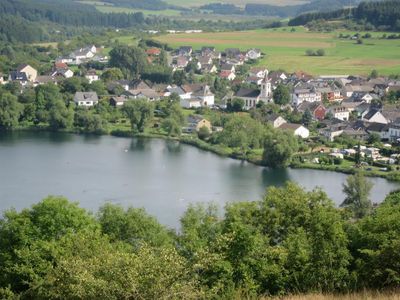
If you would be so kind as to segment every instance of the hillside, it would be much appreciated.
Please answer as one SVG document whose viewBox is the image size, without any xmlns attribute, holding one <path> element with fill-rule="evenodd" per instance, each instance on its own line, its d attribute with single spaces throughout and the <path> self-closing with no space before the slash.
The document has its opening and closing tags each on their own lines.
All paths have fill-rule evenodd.
<svg viewBox="0 0 400 300">
<path fill-rule="evenodd" d="M 391 1 L 373 2 L 365 2 L 361 3 L 355 8 L 337 10 L 332 12 L 318 13 L 310 13 L 301 15 L 289 21 L 289 26 L 305 25 L 313 21 L 323 20 L 326 21 L 333 21 L 346 19 L 346 20 L 350 19 L 356 22 L 374 26 L 381 30 L 385 30 L 400 31 L 400 1 L 390 0 Z"/>
</svg>

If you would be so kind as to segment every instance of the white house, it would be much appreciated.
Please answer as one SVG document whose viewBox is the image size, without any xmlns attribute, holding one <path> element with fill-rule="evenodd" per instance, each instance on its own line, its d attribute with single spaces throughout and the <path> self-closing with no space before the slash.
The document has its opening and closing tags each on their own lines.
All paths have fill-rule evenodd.
<svg viewBox="0 0 400 300">
<path fill-rule="evenodd" d="M 210 106 L 214 106 L 215 97 L 208 85 L 194 84 L 189 85 L 184 85 L 179 89 L 183 91 L 177 94 L 180 96 L 180 105 L 185 108 L 192 108 Z"/>
<path fill-rule="evenodd" d="M 249 77 L 253 77 L 262 78 L 262 79 L 266 77 L 264 76 L 268 76 L 268 70 L 264 67 L 254 67 L 249 70 Z"/>
<path fill-rule="evenodd" d="M 247 59 L 251 59 L 255 60 L 260 58 L 261 56 L 261 50 L 259 49 L 251 49 L 246 52 L 246 57 Z"/>
<path fill-rule="evenodd" d="M 78 106 L 91 107 L 97 104 L 99 101 L 98 97 L 96 92 L 76 92 L 75 96 L 74 97 L 74 101 Z"/>
<path fill-rule="evenodd" d="M 273 126 L 274 128 L 278 128 L 282 125 L 288 122 L 282 117 L 278 115 L 272 114 L 267 116 L 267 122 Z"/>
<path fill-rule="evenodd" d="M 366 122 L 386 124 L 390 123 L 388 121 L 379 110 L 375 109 L 370 109 L 366 114 L 362 116 L 362 120 L 366 121 Z"/>
<path fill-rule="evenodd" d="M 97 48 L 93 45 L 92 46 L 81 48 L 75 51 L 70 54 L 70 58 L 73 59 L 73 62 L 71 63 L 80 64 L 93 58 L 97 52 Z"/>
<path fill-rule="evenodd" d="M 294 89 L 292 95 L 291 93 L 292 102 L 293 106 L 297 107 L 298 106 L 302 103 L 306 101 L 307 102 L 321 102 L 322 95 L 315 87 L 309 86 L 299 86 Z"/>
<path fill-rule="evenodd" d="M 294 136 L 298 136 L 304 139 L 309 137 L 310 133 L 308 129 L 302 125 L 300 124 L 287 123 L 283 123 L 279 128 L 283 130 L 287 130 L 293 132 Z"/>
<path fill-rule="evenodd" d="M 26 75 L 27 80 L 31 82 L 34 82 L 36 78 L 38 73 L 36 69 L 35 69 L 29 65 L 25 64 L 23 64 L 18 67 L 16 71 L 19 73 L 25 73 Z"/>
<path fill-rule="evenodd" d="M 345 121 L 349 120 L 350 116 L 350 113 L 347 107 L 341 106 L 334 106 L 329 109 L 329 112 L 331 112 L 334 118 L 340 120 Z"/>
<path fill-rule="evenodd" d="M 99 79 L 99 77 L 95 70 L 90 70 L 86 73 L 85 77 L 89 82 L 90 83 L 95 82 L 93 81 L 98 81 Z"/>
</svg>

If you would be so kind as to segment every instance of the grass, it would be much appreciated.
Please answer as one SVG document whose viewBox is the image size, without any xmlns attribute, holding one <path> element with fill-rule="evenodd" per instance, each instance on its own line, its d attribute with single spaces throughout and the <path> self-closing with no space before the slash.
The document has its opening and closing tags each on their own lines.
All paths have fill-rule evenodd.
<svg viewBox="0 0 400 300">
<path fill-rule="evenodd" d="M 191 45 L 196 48 L 206 45 L 213 45 L 219 50 L 232 47 L 236 47 L 244 50 L 250 48 L 259 48 L 267 55 L 257 64 L 266 66 L 270 69 L 283 69 L 289 72 L 300 70 L 316 75 L 327 74 L 355 74 L 366 75 L 370 73 L 372 69 L 376 69 L 381 74 L 387 75 L 400 73 L 400 40 L 388 40 L 378 38 L 384 33 L 374 33 L 372 39 L 364 39 L 364 44 L 359 45 L 353 40 L 338 38 L 339 33 L 349 34 L 352 32 L 344 32 L 322 33 L 308 32 L 302 27 L 296 27 L 296 32 L 290 32 L 291 28 L 265 29 L 248 31 L 189 34 L 173 34 L 161 36 L 156 39 L 174 46 Z M 319 57 L 311 57 L 304 55 L 307 49 L 315 50 L 320 48 L 325 50 L 327 56 Z"/>
<path fill-rule="evenodd" d="M 262 298 L 262 300 L 278 300 L 276 299 L 283 300 L 400 300 L 400 295 L 397 291 L 390 292 L 368 291 L 363 291 L 363 292 L 347 294 L 339 295 L 334 295 L 314 294 L 300 295 L 288 296 L 276 298 Z"/>
<path fill-rule="evenodd" d="M 245 4 L 250 3 L 267 4 L 281 6 L 301 4 L 307 3 L 310 1 L 302 0 L 224 0 L 220 1 L 210 0 L 166 0 L 164 1 L 168 3 L 174 5 L 186 7 L 196 7 L 212 3 L 220 2 L 224 3 L 233 4 L 240 6 L 245 6 Z"/>
</svg>

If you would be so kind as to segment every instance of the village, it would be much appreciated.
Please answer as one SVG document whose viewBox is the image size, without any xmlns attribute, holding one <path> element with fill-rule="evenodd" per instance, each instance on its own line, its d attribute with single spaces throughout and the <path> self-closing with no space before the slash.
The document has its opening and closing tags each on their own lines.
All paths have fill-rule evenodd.
<svg viewBox="0 0 400 300">
<path fill-rule="evenodd" d="M 189 74 L 192 79 L 181 83 L 156 83 L 139 77 L 132 80 L 122 79 L 104 80 L 103 74 L 108 70 L 109 57 L 103 54 L 102 47 L 90 46 L 77 49 L 67 56 L 59 57 L 54 61 L 50 72 L 42 74 L 28 64 L 22 65 L 8 74 L 0 74 L 0 84 L 18 83 L 22 92 L 26 89 L 45 84 L 57 84 L 70 78 L 77 77 L 85 78 L 89 84 L 98 81 L 103 81 L 107 90 L 106 94 L 100 95 L 93 91 L 78 91 L 74 94 L 73 101 L 76 106 L 90 109 L 100 102 L 108 102 L 110 106 L 120 108 L 130 100 L 141 99 L 154 102 L 173 96 L 178 98 L 181 108 L 192 111 L 188 115 L 187 123 L 182 128 L 182 132 L 188 134 L 196 133 L 205 125 L 210 132 L 225 130 L 222 126 L 214 125 L 200 110 L 205 108 L 220 112 L 228 112 L 249 113 L 262 107 L 267 112 L 264 116 L 265 122 L 274 128 L 292 132 L 294 136 L 310 143 L 319 140 L 333 142 L 340 137 L 353 140 L 353 147 L 321 149 L 320 151 L 328 151 L 330 157 L 342 159 L 356 156 L 357 152 L 372 163 L 377 162 L 383 171 L 386 165 L 398 164 L 398 154 L 387 150 L 400 143 L 400 107 L 396 106 L 396 102 L 400 97 L 400 80 L 380 76 L 372 71 L 370 76 L 344 75 L 324 75 L 316 77 L 301 71 L 289 74 L 282 70 L 271 70 L 258 64 L 258 60 L 266 55 L 258 49 L 249 49 L 245 51 L 235 48 L 218 51 L 212 46 L 205 46 L 197 50 L 188 45 L 166 52 L 168 65 L 173 73 Z M 149 64 L 157 60 L 164 50 L 156 47 L 146 47 L 145 52 Z M 210 84 L 210 78 L 225 88 L 217 91 L 215 84 Z M 320 164 L 320 159 L 313 157 L 313 163 Z M 95 66 L 104 65 L 101 69 Z"/>
</svg>

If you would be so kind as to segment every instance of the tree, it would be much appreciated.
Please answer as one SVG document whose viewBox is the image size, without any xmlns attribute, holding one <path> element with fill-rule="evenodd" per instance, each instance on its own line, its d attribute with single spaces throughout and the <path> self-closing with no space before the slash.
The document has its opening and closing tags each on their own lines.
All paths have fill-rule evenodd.
<svg viewBox="0 0 400 300">
<path fill-rule="evenodd" d="M 123 111 L 130 121 L 132 130 L 135 132 L 143 132 L 149 125 L 153 118 L 154 112 L 154 108 L 152 103 L 147 100 L 133 100 L 126 102 L 122 108 Z"/>
<path fill-rule="evenodd" d="M 120 69 L 118 68 L 110 68 L 108 69 L 102 73 L 101 78 L 103 80 L 106 82 L 108 82 L 123 79 L 123 75 Z"/>
<path fill-rule="evenodd" d="M 204 140 L 208 139 L 209 138 L 211 134 L 209 128 L 205 126 L 203 126 L 199 129 L 198 134 L 199 139 Z"/>
<path fill-rule="evenodd" d="M 325 56 L 325 50 L 323 49 L 319 49 L 316 51 L 316 55 L 319 56 Z"/>
<path fill-rule="evenodd" d="M 285 105 L 289 103 L 290 101 L 290 95 L 289 88 L 286 86 L 282 84 L 278 84 L 276 88 L 273 93 L 273 98 L 275 103 L 281 105 Z"/>
<path fill-rule="evenodd" d="M 309 125 L 312 121 L 313 117 L 312 114 L 309 109 L 306 109 L 302 116 L 302 123 L 305 125 Z"/>
<path fill-rule="evenodd" d="M 164 119 L 161 125 L 162 128 L 167 132 L 169 136 L 175 136 L 179 137 L 181 135 L 182 131 L 182 127 L 176 119 L 177 118 L 169 117 Z"/>
<path fill-rule="evenodd" d="M 245 103 L 243 99 L 241 98 L 235 98 L 229 103 L 228 104 L 228 110 L 230 111 L 237 112 L 241 112 L 243 110 Z"/>
<path fill-rule="evenodd" d="M 297 152 L 299 147 L 298 141 L 292 132 L 284 131 L 271 131 L 267 133 L 264 144 L 263 161 L 266 166 L 274 168 L 278 168 L 287 167 L 291 161 L 293 154 Z"/>
<path fill-rule="evenodd" d="M 369 144 L 373 144 L 377 143 L 381 141 L 381 138 L 379 134 L 377 133 L 371 133 L 368 137 L 368 142 Z"/>
<path fill-rule="evenodd" d="M 400 246 L 400 193 L 397 191 L 388 195 L 382 204 L 377 207 L 374 213 L 363 218 L 355 224 L 354 228 L 350 231 L 351 242 L 350 249 L 353 249 L 353 254 L 360 287 L 374 289 L 389 288 L 394 288 L 398 285 L 400 278 L 400 267 L 398 262 L 400 261 L 400 253 L 398 250 Z"/>
<path fill-rule="evenodd" d="M 106 204 L 100 208 L 98 215 L 98 219 L 102 228 L 102 232 L 108 235 L 112 241 L 123 241 L 130 244 L 136 248 L 145 243 L 149 245 L 159 247 L 168 245 L 172 245 L 172 234 L 153 217 L 147 214 L 143 209 L 129 208 L 125 211 L 121 206 L 110 204 Z"/>
<path fill-rule="evenodd" d="M 118 68 L 127 76 L 135 79 L 139 78 L 141 73 L 145 70 L 148 64 L 146 55 L 142 48 L 130 46 L 122 45 L 114 48 L 110 51 L 110 59 L 109 64 L 113 67 Z"/>
<path fill-rule="evenodd" d="M 369 77 L 372 79 L 376 79 L 378 76 L 378 71 L 374 69 L 375 70 L 372 70 Z"/>
<path fill-rule="evenodd" d="M 361 218 L 365 216 L 371 211 L 372 205 L 369 195 L 373 185 L 370 181 L 366 179 L 363 173 L 359 171 L 356 174 L 348 176 L 347 180 L 345 184 L 343 184 L 343 192 L 345 193 L 346 197 L 341 206 L 350 208 L 356 218 Z"/>
<path fill-rule="evenodd" d="M 49 118 L 48 120 L 50 128 L 54 130 L 70 128 L 72 127 L 74 118 L 74 113 L 72 109 L 66 107 L 65 103 L 61 100 L 54 101 L 51 105 L 49 112 Z"/>
<path fill-rule="evenodd" d="M 0 129 L 4 129 L 8 130 L 18 125 L 18 123 L 23 107 L 17 100 L 17 97 L 7 92 L 0 95 Z"/>
</svg>

